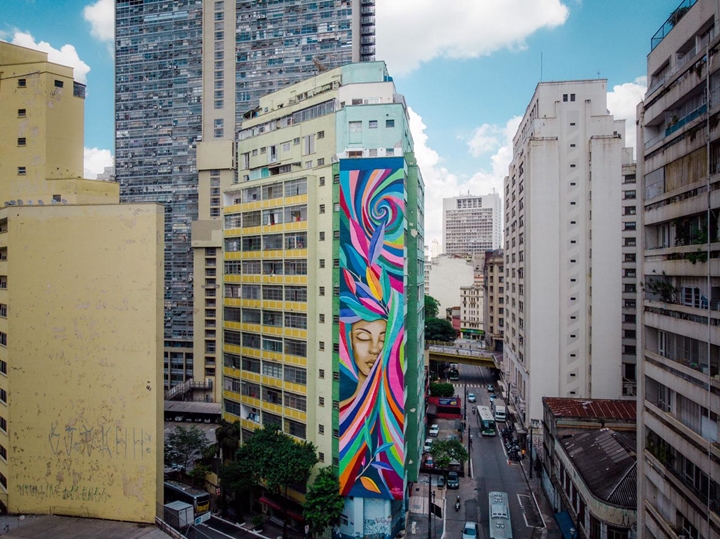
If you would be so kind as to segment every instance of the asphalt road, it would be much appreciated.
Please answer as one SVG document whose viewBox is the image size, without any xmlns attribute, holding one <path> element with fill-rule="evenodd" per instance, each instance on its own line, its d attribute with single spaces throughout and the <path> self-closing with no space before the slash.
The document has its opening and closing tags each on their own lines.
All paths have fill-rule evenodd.
<svg viewBox="0 0 720 539">
<path fill-rule="evenodd" d="M 448 511 L 446 515 L 446 539 L 460 539 L 465 521 L 474 521 L 480 525 L 480 539 L 489 539 L 488 503 L 488 491 L 503 491 L 508 493 L 512 521 L 513 535 L 515 539 L 528 539 L 540 537 L 540 529 L 535 530 L 535 526 L 542 526 L 542 521 L 538 515 L 529 488 L 519 464 L 509 462 L 503 447 L 501 436 L 489 437 L 480 436 L 477 420 L 468 408 L 468 422 L 472 436 L 472 442 L 470 451 L 473 475 L 472 479 L 464 477 L 459 491 L 448 491 Z M 477 401 L 475 405 L 489 405 L 490 401 L 488 392 L 485 388 L 488 383 L 497 384 L 492 372 L 488 369 L 470 365 L 460 365 L 460 382 L 453 382 L 456 387 L 456 394 L 464 399 L 466 390 L 475 394 Z M 461 510 L 457 513 L 453 507 L 455 496 L 459 493 L 462 499 Z M 497 423 L 500 428 L 504 428 L 504 423 Z"/>
</svg>

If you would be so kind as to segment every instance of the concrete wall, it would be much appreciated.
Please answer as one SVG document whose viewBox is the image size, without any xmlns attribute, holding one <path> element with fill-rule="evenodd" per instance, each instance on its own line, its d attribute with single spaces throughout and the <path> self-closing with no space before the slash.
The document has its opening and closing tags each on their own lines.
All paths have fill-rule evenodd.
<svg viewBox="0 0 720 539">
<path fill-rule="evenodd" d="M 447 308 L 459 306 L 461 302 L 461 287 L 473 285 L 474 279 L 474 274 L 472 262 L 463 258 L 443 255 L 432 260 L 429 275 L 429 295 L 439 301 L 440 305 L 438 317 L 442 318 Z"/>
<path fill-rule="evenodd" d="M 9 415 L 8 478 L 8 508 L 11 513 L 53 513 L 119 520 L 152 522 L 162 495 L 162 360 L 163 208 L 157 204 L 123 206 L 58 206 L 7 208 L 8 280 L 8 345 L 7 350 L 9 401 L 3 412 Z"/>
</svg>

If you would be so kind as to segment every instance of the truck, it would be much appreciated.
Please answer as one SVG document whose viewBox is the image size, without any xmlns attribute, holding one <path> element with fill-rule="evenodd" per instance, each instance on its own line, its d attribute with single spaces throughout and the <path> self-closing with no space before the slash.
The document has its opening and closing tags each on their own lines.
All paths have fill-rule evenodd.
<svg viewBox="0 0 720 539">
<path fill-rule="evenodd" d="M 501 398 L 497 398 L 491 402 L 492 410 L 493 408 L 494 418 L 496 422 L 506 422 L 507 410 L 505 402 Z"/>
</svg>

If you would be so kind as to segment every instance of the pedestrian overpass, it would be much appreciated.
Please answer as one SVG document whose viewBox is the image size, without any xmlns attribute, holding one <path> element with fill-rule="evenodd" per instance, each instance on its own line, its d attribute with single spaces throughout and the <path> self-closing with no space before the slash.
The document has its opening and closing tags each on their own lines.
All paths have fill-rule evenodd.
<svg viewBox="0 0 720 539">
<path fill-rule="evenodd" d="M 478 366 L 479 367 L 496 368 L 493 354 L 488 351 L 475 348 L 462 347 L 447 343 L 430 343 L 428 347 L 429 361 L 437 361 Z"/>
</svg>

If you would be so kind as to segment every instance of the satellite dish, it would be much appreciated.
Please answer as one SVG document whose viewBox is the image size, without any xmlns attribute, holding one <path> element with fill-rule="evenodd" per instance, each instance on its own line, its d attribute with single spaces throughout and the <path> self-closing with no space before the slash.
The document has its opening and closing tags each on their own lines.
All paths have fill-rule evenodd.
<svg viewBox="0 0 720 539">
<path fill-rule="evenodd" d="M 38 200 L 38 205 L 42 205 L 40 206 L 44 205 L 44 204 L 43 200 Z"/>
<path fill-rule="evenodd" d="M 33 201 L 32 200 L 28 200 L 27 203 L 27 205 L 32 205 L 33 203 Z"/>
<path fill-rule="evenodd" d="M 24 200 L 18 199 L 17 202 L 18 205 L 22 206 L 24 204 L 23 201 Z"/>
<path fill-rule="evenodd" d="M 57 202 L 54 198 L 51 202 L 52 206 L 53 205 L 57 204 Z"/>
<path fill-rule="evenodd" d="M 10 205 L 10 201 L 5 201 L 4 204 L 5 206 L 9 206 Z"/>
<path fill-rule="evenodd" d="M 66 205 L 67 204 L 67 200 L 65 199 L 61 199 L 62 204 Z"/>
<path fill-rule="evenodd" d="M 14 200 L 10 200 L 9 202 L 8 200 L 8 205 L 12 206 L 16 205 L 16 201 Z"/>
</svg>

